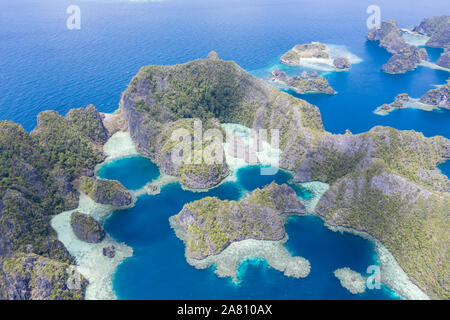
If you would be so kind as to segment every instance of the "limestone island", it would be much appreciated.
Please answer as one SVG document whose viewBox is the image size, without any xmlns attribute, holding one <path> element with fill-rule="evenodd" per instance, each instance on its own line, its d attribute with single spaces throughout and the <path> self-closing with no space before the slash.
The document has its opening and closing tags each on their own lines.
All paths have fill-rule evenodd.
<svg viewBox="0 0 450 320">
<path fill-rule="evenodd" d="M 195 164 L 174 164 L 170 159 L 177 150 L 171 136 L 175 130 L 182 129 L 190 133 L 197 119 L 202 120 L 203 129 L 223 130 L 223 124 L 236 124 L 252 129 L 279 129 L 280 168 L 295 172 L 294 183 L 321 182 L 329 186 L 314 204 L 313 212 L 323 219 L 330 228 L 344 228 L 365 234 L 393 257 L 380 256 L 380 261 L 394 267 L 382 270 L 382 282 L 406 299 L 450 299 L 448 242 L 450 195 L 450 180 L 436 170 L 436 166 L 450 159 L 450 141 L 442 136 L 426 137 L 421 133 L 378 126 L 359 134 L 333 134 L 325 131 L 319 109 L 252 76 L 232 61 L 222 61 L 213 51 L 207 58 L 173 66 L 148 66 L 141 68 L 121 97 L 119 109 L 112 115 L 101 114 L 92 106 L 72 110 L 64 117 L 51 110 L 39 114 L 36 128 L 29 134 L 19 125 L 9 121 L 0 122 L 0 299 L 115 299 L 111 281 L 115 268 L 133 252 L 130 248 L 113 240 L 107 233 L 100 243 L 89 243 L 78 239 L 71 224 L 72 213 L 76 211 L 90 215 L 101 224 L 107 216 L 116 210 L 134 205 L 134 196 L 118 183 L 95 178 L 95 168 L 102 162 L 138 152 L 156 162 L 163 173 L 176 177 L 184 187 L 195 188 L 213 187 L 225 180 L 230 173 L 228 162 L 209 164 L 200 161 Z M 266 259 L 270 265 L 288 275 L 303 277 L 309 273 L 309 264 L 304 258 L 291 256 L 284 246 L 284 215 L 309 213 L 289 187 L 272 184 L 261 190 L 256 190 L 245 199 L 236 202 L 207 198 L 186 205 L 178 215 L 170 220 L 178 236 L 185 241 L 188 262 L 198 262 L 201 268 L 215 263 L 219 273 L 231 276 L 242 259 L 258 256 Z M 75 269 L 79 271 L 79 285 L 74 291 L 70 281 Z M 208 151 L 211 141 L 197 145 L 197 150 Z"/>
<path fill-rule="evenodd" d="M 395 21 L 391 20 L 382 21 L 381 26 L 372 28 L 367 35 L 367 40 L 372 41 L 377 41 L 381 47 L 385 48 L 389 53 L 394 54 L 387 63 L 382 66 L 382 70 L 387 73 L 396 74 L 402 73 L 413 70 L 423 61 L 428 61 L 428 55 L 425 49 L 407 43 L 402 36 L 402 32 Z"/>
<path fill-rule="evenodd" d="M 335 277 L 339 279 L 342 286 L 353 294 L 357 294 L 364 293 L 366 288 L 366 279 L 359 273 L 348 268 L 341 268 L 343 269 L 338 269 L 334 271 Z"/>
<path fill-rule="evenodd" d="M 425 44 L 426 46 L 436 48 L 443 48 L 444 50 L 440 57 L 436 62 L 436 65 L 450 70 L 450 16 L 446 15 L 436 16 L 429 18 L 423 20 L 419 25 L 414 27 L 412 31 L 417 33 L 428 37 L 428 40 Z"/>
<path fill-rule="evenodd" d="M 330 52 L 330 48 L 325 44 L 318 42 L 312 42 L 308 44 L 299 44 L 295 46 L 290 50 L 282 55 L 280 61 L 284 64 L 294 66 L 301 66 L 305 62 L 312 62 L 321 63 L 329 65 L 337 70 L 347 70 L 351 68 L 351 64 L 348 58 L 344 57 L 339 57 L 333 58 Z"/>
<path fill-rule="evenodd" d="M 386 115 L 395 110 L 401 109 L 410 108 L 420 109 L 426 111 L 430 111 L 435 110 L 441 108 L 450 110 L 450 83 L 446 84 L 438 87 L 438 88 L 430 90 L 426 93 L 419 99 L 410 98 L 409 95 L 405 93 L 399 94 L 395 97 L 395 101 L 389 104 L 384 104 L 377 108 L 373 113 L 380 115 Z"/>
<path fill-rule="evenodd" d="M 330 86 L 326 78 L 322 76 L 318 76 L 317 72 L 313 72 L 309 75 L 307 71 L 304 71 L 301 76 L 289 77 L 283 72 L 277 69 L 272 72 L 271 76 L 267 79 L 271 82 L 275 82 L 280 85 L 283 89 L 288 89 L 300 94 L 311 93 L 315 93 L 336 94 L 335 90 Z"/>
</svg>

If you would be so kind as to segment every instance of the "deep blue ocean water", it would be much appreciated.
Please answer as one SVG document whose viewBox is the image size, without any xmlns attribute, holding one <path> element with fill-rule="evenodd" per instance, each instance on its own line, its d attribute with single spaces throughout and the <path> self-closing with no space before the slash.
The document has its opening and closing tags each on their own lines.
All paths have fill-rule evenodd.
<svg viewBox="0 0 450 320">
<path fill-rule="evenodd" d="M 383 117 L 372 113 L 380 104 L 392 102 L 396 94 L 403 92 L 417 98 L 436 85 L 445 83 L 449 76 L 446 72 L 422 67 L 402 75 L 387 75 L 379 69 L 389 58 L 389 54 L 375 44 L 366 42 L 366 8 L 375 3 L 370 0 L 190 0 L 171 0 L 155 3 L 133 3 L 126 1 L 75 1 L 81 8 L 82 18 L 81 30 L 66 29 L 67 8 L 74 1 L 58 0 L 0 1 L 0 120 L 10 120 L 20 123 L 29 131 L 35 127 L 37 113 L 52 108 L 64 115 L 69 109 L 94 104 L 102 112 L 112 112 L 117 108 L 120 94 L 142 65 L 152 64 L 170 65 L 204 57 L 212 50 L 216 50 L 221 58 L 234 61 L 250 72 L 272 66 L 280 55 L 298 43 L 314 41 L 342 45 L 364 60 L 347 72 L 325 74 L 331 85 L 338 91 L 338 95 L 304 95 L 300 97 L 318 106 L 326 129 L 335 133 L 342 133 L 347 129 L 357 134 L 378 125 L 421 131 L 427 136 L 442 135 L 450 138 L 450 111 L 400 110 Z M 114 283 L 118 295 L 122 298 L 329 298 L 387 298 L 391 295 L 385 290 L 369 291 L 363 295 L 353 296 L 340 287 L 330 271 L 347 265 L 362 273 L 376 259 L 370 242 L 353 236 L 334 233 L 323 227 L 317 218 L 299 217 L 290 219 L 286 227 L 290 237 L 287 246 L 292 252 L 306 257 L 312 264 L 311 276 L 302 280 L 290 279 L 254 260 L 241 266 L 242 284 L 237 286 L 227 279 L 219 279 L 209 270 L 196 270 L 185 262 L 183 245 L 169 228 L 168 217 L 178 212 L 184 203 L 209 195 L 217 196 L 223 199 L 238 199 L 244 193 L 269 182 L 266 177 L 255 178 L 253 167 L 241 174 L 238 183 L 226 183 L 207 193 L 194 193 L 182 190 L 178 184 L 167 185 L 159 196 L 142 196 L 134 209 L 114 213 L 106 223 L 106 228 L 118 241 L 124 241 L 135 249 L 135 255 L 119 266 Z M 415 1 L 405 0 L 377 0 L 376 4 L 380 6 L 382 19 L 396 19 L 402 28 L 418 24 L 424 17 L 450 13 L 450 3 L 442 0 Z M 129 189 L 136 189 L 159 174 L 156 167 L 140 158 L 117 161 L 100 170 L 100 176 L 120 179 Z M 438 58 L 441 49 L 427 49 L 433 62 Z M 283 171 L 273 178 L 279 183 L 289 180 Z M 450 170 L 448 162 L 440 168 L 449 175 Z M 297 188 L 300 197 L 307 197 L 308 193 Z"/>
<path fill-rule="evenodd" d="M 297 279 L 286 277 L 281 273 L 269 267 L 263 259 L 246 260 L 239 268 L 239 284 L 234 283 L 228 278 L 220 278 L 215 275 L 213 266 L 206 270 L 198 270 L 186 263 L 183 243 L 176 236 L 169 224 L 168 218 L 181 210 L 184 204 L 208 196 L 215 196 L 225 200 L 239 200 L 245 191 L 250 191 L 274 181 L 280 184 L 289 182 L 292 177 L 282 170 L 273 176 L 261 176 L 259 166 L 250 166 L 239 170 L 236 182 L 227 182 L 207 192 L 194 192 L 183 190 L 177 182 L 163 187 L 160 194 L 153 196 L 146 195 L 139 197 L 135 207 L 115 212 L 105 221 L 105 230 L 119 242 L 124 242 L 133 248 L 133 257 L 126 260 L 118 267 L 113 282 L 115 293 L 122 299 L 393 299 L 397 298 L 393 292 L 383 286 L 381 290 L 367 290 L 363 295 L 353 295 L 343 288 L 332 272 L 338 268 L 349 267 L 365 275 L 368 266 L 378 264 L 372 243 L 357 236 L 332 232 L 324 226 L 322 220 L 316 217 L 290 217 L 285 225 L 289 237 L 286 247 L 292 254 L 302 256 L 310 261 L 312 270 L 309 276 L 304 279 Z M 112 173 L 108 178 L 117 179 L 126 185 L 129 177 L 133 180 L 133 158 L 120 160 L 123 172 L 119 174 Z M 310 197 L 308 191 L 297 188 L 300 197 Z M 154 174 L 153 167 L 147 166 L 150 170 Z"/>
<path fill-rule="evenodd" d="M 324 0 L 320 1 L 302 0 L 171 0 L 155 3 L 133 3 L 125 1 L 101 1 L 79 0 L 75 3 L 81 7 L 81 30 L 66 29 L 67 7 L 74 1 L 58 0 L 17 0 L 0 2 L 0 118 L 19 122 L 29 131 L 35 126 L 37 113 L 47 109 L 54 109 L 64 114 L 71 108 L 95 104 L 100 111 L 110 112 L 116 110 L 120 94 L 141 66 L 151 64 L 176 64 L 206 56 L 210 50 L 216 50 L 222 59 L 233 60 L 249 71 L 261 69 L 273 63 L 276 58 L 296 44 L 313 41 L 342 45 L 365 60 L 347 72 L 327 75 L 331 85 L 340 93 L 333 96 L 311 95 L 303 97 L 320 108 L 326 130 L 342 134 L 347 128 L 356 134 L 377 125 L 387 125 L 402 129 L 413 129 L 424 132 L 425 136 L 438 135 L 450 136 L 450 112 L 429 112 L 417 110 L 402 110 L 383 117 L 371 112 L 382 103 L 392 102 L 396 94 L 405 92 L 417 98 L 435 85 L 445 83 L 449 73 L 421 67 L 404 75 L 388 75 L 379 70 L 390 56 L 384 49 L 365 41 L 367 13 L 365 8 L 374 3 L 370 0 Z M 396 19 L 401 27 L 408 27 L 419 23 L 423 17 L 450 13 L 450 2 L 439 0 L 420 1 L 400 0 L 380 0 L 375 3 L 380 6 L 382 19 Z M 432 60 L 438 59 L 438 50 L 429 50 Z"/>
</svg>

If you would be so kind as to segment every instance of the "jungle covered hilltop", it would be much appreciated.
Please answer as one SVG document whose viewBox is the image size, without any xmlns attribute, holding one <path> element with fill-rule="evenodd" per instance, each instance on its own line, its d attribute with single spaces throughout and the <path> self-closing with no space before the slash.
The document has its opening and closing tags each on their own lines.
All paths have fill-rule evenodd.
<svg viewBox="0 0 450 320">
<path fill-rule="evenodd" d="M 142 68 L 133 79 L 121 98 L 120 110 L 127 121 L 128 127 L 139 150 L 160 164 L 163 170 L 166 165 L 161 161 L 159 140 L 163 129 L 181 117 L 196 117 L 207 120 L 214 118 L 219 123 L 238 123 L 254 129 L 280 129 L 281 167 L 296 172 L 294 180 L 298 182 L 319 181 L 329 183 L 331 187 L 320 200 L 316 212 L 330 225 L 351 227 L 367 232 L 379 240 L 389 249 L 412 280 L 430 296 L 434 298 L 449 297 L 448 282 L 448 262 L 447 251 L 449 220 L 450 180 L 434 168 L 450 158 L 450 141 L 442 137 L 425 138 L 423 134 L 412 131 L 401 131 L 387 127 L 375 127 L 367 133 L 336 135 L 324 131 L 318 109 L 310 104 L 273 88 L 264 82 L 251 76 L 233 62 L 220 60 L 214 52 L 208 58 L 173 66 L 151 66 Z M 184 222 L 186 229 L 191 224 L 193 229 L 197 221 L 193 218 Z M 214 237 L 214 228 L 203 230 L 207 237 Z M 219 183 L 221 176 L 216 174 L 215 182 Z M 232 238 L 230 234 L 225 234 L 225 238 Z"/>
<path fill-rule="evenodd" d="M 121 131 L 129 133 L 139 153 L 149 158 L 159 166 L 162 173 L 176 178 L 185 187 L 193 189 L 209 189 L 223 182 L 231 172 L 229 164 L 224 160 L 221 164 L 199 163 L 173 163 L 173 154 L 177 150 L 171 134 L 180 127 L 190 132 L 196 120 L 201 120 L 204 129 L 222 130 L 225 123 L 239 124 L 254 129 L 278 129 L 280 134 L 280 167 L 295 172 L 294 181 L 298 183 L 320 181 L 331 185 L 317 203 L 316 212 L 329 226 L 354 228 L 366 232 L 383 243 L 389 250 L 414 283 L 431 298 L 449 299 L 448 241 L 450 197 L 450 180 L 435 167 L 450 158 L 450 140 L 439 136 L 428 138 L 416 131 L 401 131 L 387 127 L 375 127 L 366 133 L 337 135 L 324 131 L 319 108 L 274 88 L 249 74 L 234 62 L 222 60 L 212 51 L 207 58 L 172 66 L 149 66 L 141 68 L 121 96 L 119 109 L 113 114 L 101 114 L 92 106 L 72 110 L 64 117 L 53 111 L 40 113 L 37 127 L 29 134 L 19 125 L 5 121 L 0 122 L 0 169 L 2 178 L 0 182 L 0 229 L 0 297 L 12 299 L 84 299 L 87 282 L 81 275 L 78 289 L 74 291 L 68 280 L 76 263 L 49 225 L 50 218 L 59 212 L 76 209 L 81 198 L 113 208 L 132 206 L 135 197 L 116 181 L 100 180 L 94 176 L 94 167 L 105 159 L 105 142 L 114 134 Z M 288 186 L 272 184 L 263 189 L 254 191 L 248 198 L 234 202 L 224 202 L 212 197 L 188 204 L 171 222 L 182 231 L 189 257 L 200 261 L 225 250 L 240 240 L 278 240 L 284 237 L 283 214 L 305 214 L 305 209 Z M 81 239 L 98 242 L 104 235 L 99 225 L 83 216 L 75 214 L 73 224 Z M 284 267 L 285 272 L 303 277 L 309 273 L 309 263 L 299 259 Z M 111 255 L 112 246 L 104 247 L 105 255 Z M 209 146 L 207 142 L 199 147 L 205 150 Z M 229 209 L 235 213 L 230 221 Z M 222 220 L 230 223 L 217 225 Z"/>
</svg>

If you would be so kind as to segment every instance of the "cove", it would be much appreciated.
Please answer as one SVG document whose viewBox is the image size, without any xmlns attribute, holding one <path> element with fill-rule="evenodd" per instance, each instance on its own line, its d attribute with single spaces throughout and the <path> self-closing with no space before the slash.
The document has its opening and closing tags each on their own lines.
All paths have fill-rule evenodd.
<svg viewBox="0 0 450 320">
<path fill-rule="evenodd" d="M 291 175 L 281 170 L 274 176 L 261 176 L 259 166 L 251 166 L 238 169 L 236 182 L 226 182 L 206 192 L 195 192 L 184 190 L 179 183 L 172 183 L 163 187 L 160 194 L 151 196 L 145 195 L 139 197 L 135 207 L 115 212 L 105 221 L 105 230 L 119 242 L 123 242 L 133 248 L 134 255 L 121 263 L 116 271 L 113 280 L 113 287 L 118 299 L 394 299 L 398 298 L 393 292 L 384 286 L 379 290 L 368 290 L 362 295 L 353 295 L 343 288 L 332 273 L 336 268 L 349 267 L 364 274 L 368 266 L 377 263 L 373 245 L 368 241 L 353 235 L 332 232 L 324 226 L 322 220 L 313 216 L 292 217 L 287 220 L 286 228 L 289 238 L 286 247 L 291 253 L 302 256 L 311 261 L 311 274 L 305 279 L 290 278 L 269 267 L 264 259 L 253 259 L 244 261 L 240 266 L 238 272 L 239 283 L 234 283 L 230 278 L 219 278 L 214 272 L 214 267 L 204 270 L 198 270 L 188 264 L 185 259 L 184 244 L 175 235 L 169 224 L 168 218 L 178 213 L 186 203 L 208 196 L 215 196 L 221 199 L 238 200 L 248 192 L 274 181 L 280 184 L 289 182 Z M 131 161 L 122 159 L 108 164 L 109 168 L 119 165 L 122 172 L 110 171 L 107 177 L 119 179 L 124 185 L 137 178 L 131 173 L 136 172 L 132 165 L 137 159 Z M 296 191 L 300 198 L 309 198 L 309 192 L 297 186 Z M 146 164 L 147 170 L 154 170 L 153 166 Z M 142 157 L 137 163 L 148 161 Z M 133 184 L 137 188 L 146 183 Z M 150 175 L 149 172 L 141 172 L 143 176 Z M 100 170 L 103 174 L 108 171 Z"/>
</svg>

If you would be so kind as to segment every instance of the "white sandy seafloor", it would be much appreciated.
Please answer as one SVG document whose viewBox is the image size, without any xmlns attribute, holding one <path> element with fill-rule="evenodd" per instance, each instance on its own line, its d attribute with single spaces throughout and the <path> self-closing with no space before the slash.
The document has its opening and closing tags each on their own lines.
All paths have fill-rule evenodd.
<svg viewBox="0 0 450 320">
<path fill-rule="evenodd" d="M 430 38 L 429 36 L 424 35 L 414 32 L 407 30 L 409 31 L 407 31 L 403 29 L 402 36 L 406 43 L 411 45 L 420 46 L 425 46 L 427 42 Z"/>
<path fill-rule="evenodd" d="M 279 148 L 275 148 L 272 144 L 266 141 L 262 141 L 262 147 L 260 152 L 255 152 L 259 162 L 254 165 L 271 166 L 278 169 L 280 156 L 282 152 Z M 221 126 L 226 132 L 227 135 L 233 135 L 240 136 L 243 140 L 245 146 L 249 146 L 256 145 L 251 133 L 253 130 L 243 125 L 231 123 L 226 123 Z M 227 141 L 223 143 L 223 148 L 225 152 L 226 161 L 230 171 L 230 174 L 225 181 L 236 181 L 236 172 L 241 168 L 251 165 L 243 159 L 234 157 L 228 153 L 229 143 L 227 138 Z"/>
<path fill-rule="evenodd" d="M 346 57 L 352 65 L 360 63 L 364 60 L 363 59 L 349 51 L 347 47 L 343 45 L 339 45 L 327 44 L 327 48 L 325 51 L 329 53 L 330 58 L 326 59 L 320 58 L 302 58 L 299 66 L 295 66 L 286 65 L 280 62 L 280 57 L 273 61 L 267 66 L 263 68 L 251 71 L 249 72 L 253 75 L 266 81 L 273 70 L 278 69 L 287 73 L 289 76 L 300 75 L 304 69 L 320 71 L 327 73 L 332 72 L 339 72 L 348 71 L 348 69 L 341 70 L 336 68 L 333 63 L 333 60 L 339 57 Z M 273 85 L 276 82 L 269 82 Z"/>
<path fill-rule="evenodd" d="M 56 230 L 59 240 L 65 245 L 69 252 L 74 257 L 77 264 L 77 271 L 89 280 L 89 285 L 87 286 L 85 298 L 89 300 L 105 300 L 116 299 L 112 286 L 112 278 L 117 267 L 123 260 L 133 255 L 133 249 L 122 243 L 118 243 L 107 234 L 105 238 L 102 242 L 94 244 L 85 242 L 78 239 L 73 232 L 70 222 L 72 212 L 77 211 L 88 214 L 101 223 L 113 212 L 121 208 L 97 203 L 84 194 L 80 194 L 79 203 L 78 208 L 56 215 L 51 221 L 51 226 Z M 117 132 L 108 140 L 104 146 L 104 151 L 107 156 L 105 162 L 97 166 L 96 171 L 102 165 L 111 161 L 130 156 L 135 156 L 139 154 L 136 149 L 128 132 Z M 112 245 L 115 247 L 115 257 L 109 258 L 103 255 L 103 248 Z"/>
<path fill-rule="evenodd" d="M 90 300 L 107 300 L 116 299 L 112 286 L 112 277 L 117 267 L 124 259 L 133 255 L 133 250 L 124 244 L 118 243 L 107 234 L 103 241 L 99 243 L 89 243 L 79 240 L 75 235 L 70 224 L 71 216 L 72 212 L 77 211 L 88 214 L 101 222 L 110 214 L 119 208 L 107 205 L 103 205 L 96 203 L 86 195 L 81 193 L 78 208 L 64 212 L 54 217 L 51 221 L 51 226 L 56 230 L 59 240 L 63 243 L 75 260 L 77 264 L 77 270 L 81 274 L 89 281 L 89 285 L 87 286 L 85 299 Z M 103 248 L 113 245 L 115 248 L 115 257 L 109 258 L 103 255 Z"/>
<path fill-rule="evenodd" d="M 98 165 L 97 167 L 101 167 L 106 163 L 122 158 L 140 155 L 135 146 L 133 142 L 129 132 L 119 131 L 114 134 L 114 135 L 110 137 L 103 147 L 103 150 L 107 157 L 104 162 Z"/>
</svg>

